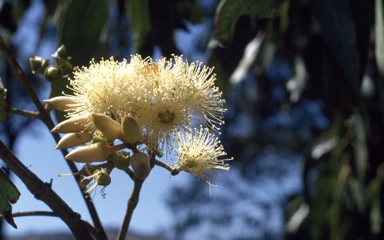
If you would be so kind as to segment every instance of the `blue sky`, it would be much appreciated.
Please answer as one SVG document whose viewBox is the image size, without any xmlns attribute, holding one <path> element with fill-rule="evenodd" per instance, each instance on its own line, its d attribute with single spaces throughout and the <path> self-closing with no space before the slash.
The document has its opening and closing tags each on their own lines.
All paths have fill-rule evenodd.
<svg viewBox="0 0 384 240">
<path fill-rule="evenodd" d="M 283 227 L 283 213 L 280 207 L 288 192 L 295 192 L 300 186 L 300 176 L 297 171 L 299 167 L 297 161 L 292 166 L 291 177 L 282 182 L 278 179 L 258 178 L 264 187 L 260 189 L 251 184 L 241 184 L 235 188 L 240 194 L 228 194 L 230 190 L 224 186 L 236 184 L 241 181 L 239 174 L 234 169 L 229 172 L 224 172 L 221 179 L 211 179 L 214 184 L 219 183 L 218 188 L 212 188 L 212 196 L 210 200 L 214 202 L 215 196 L 231 196 L 235 198 L 231 207 L 234 217 L 239 212 L 250 215 L 254 219 L 267 223 L 270 227 L 272 232 L 280 231 Z M 40 121 L 36 120 L 32 129 L 24 134 L 17 143 L 16 154 L 22 162 L 45 182 L 53 182 L 52 187 L 74 211 L 80 213 L 85 220 L 91 221 L 79 190 L 73 177 L 58 177 L 58 174 L 69 173 L 70 171 L 60 151 L 54 150 L 56 144 L 48 130 Z M 155 167 L 143 185 L 139 203 L 133 215 L 130 230 L 149 234 L 154 233 L 170 226 L 174 220 L 165 204 L 165 199 L 173 187 L 180 184 L 190 184 L 188 180 L 191 176 L 183 172 L 171 178 L 169 172 L 159 167 Z M 106 197 L 102 198 L 99 187 L 93 196 L 93 200 L 98 211 L 105 228 L 110 227 L 119 228 L 125 212 L 128 198 L 131 192 L 133 185 L 129 177 L 124 173 L 118 170 L 114 170 L 111 175 L 112 179 L 112 184 L 105 189 Z M 6 236 L 14 236 L 34 232 L 56 232 L 60 230 L 68 230 L 67 226 L 58 218 L 40 217 L 21 217 L 15 218 L 18 230 L 6 225 Z M 40 1 L 32 1 L 32 11 L 25 16 L 24 23 L 13 41 L 28 43 L 22 45 L 25 49 L 23 50 L 24 58 L 28 59 L 35 51 L 37 37 L 26 34 L 29 30 L 36 26 L 37 16 L 41 14 L 42 8 Z M 176 31 L 177 45 L 185 57 L 194 60 L 204 61 L 206 56 L 204 54 L 188 49 L 197 44 L 197 39 L 205 30 L 204 25 L 189 26 L 189 33 L 182 31 Z M 50 210 L 45 204 L 33 197 L 18 178 L 13 178 L 22 194 L 20 199 L 13 207 L 14 212 L 25 211 Z M 257 226 L 256 221 L 242 227 L 239 218 L 235 220 L 231 229 L 242 232 L 247 229 L 252 236 L 256 236 Z M 56 44 L 51 41 L 43 43 L 45 47 L 39 50 L 39 55 L 48 58 L 56 49 Z M 271 211 L 264 211 L 257 206 L 258 201 L 266 202 L 272 205 Z M 214 208 L 207 210 L 203 209 L 207 215 L 215 211 L 223 211 L 222 205 L 213 204 Z M 201 224 L 208 232 L 217 227 L 206 224 Z M 201 191 L 209 192 L 209 188 L 201 181 Z M 279 158 L 275 157 L 266 162 L 278 164 Z M 48 98 L 48 90 L 41 96 L 41 100 Z M 239 200 L 237 196 L 249 196 L 248 198 Z M 205 230 L 193 232 L 198 235 Z M 158 59 L 160 53 L 153 58 Z M 169 164 L 173 163 L 169 160 L 165 160 Z M 222 229 L 225 234 L 227 229 Z M 77 164 L 80 169 L 81 164 Z"/>
<path fill-rule="evenodd" d="M 45 182 L 53 181 L 52 187 L 74 210 L 82 215 L 85 220 L 91 221 L 79 190 L 73 177 L 58 177 L 58 174 L 70 172 L 60 151 L 54 150 L 55 143 L 47 128 L 41 122 L 36 120 L 32 129 L 24 134 L 16 144 L 16 154 L 20 160 Z M 171 220 L 170 212 L 166 208 L 164 198 L 174 184 L 184 184 L 190 175 L 183 173 L 171 178 L 169 172 L 159 167 L 155 167 L 143 185 L 140 201 L 134 213 L 131 225 L 131 230 L 146 233 L 153 233 L 162 228 L 167 226 Z M 97 188 L 97 193 L 92 197 L 100 216 L 105 227 L 120 227 L 126 209 L 127 201 L 132 189 L 133 185 L 129 177 L 124 173 L 118 170 L 111 173 L 112 179 L 112 184 L 105 189 L 107 194 L 104 200 L 100 193 L 101 188 Z M 23 47 L 21 58 L 27 59 L 34 54 L 38 39 L 32 32 L 36 32 L 42 16 L 40 12 L 44 11 L 41 1 L 33 1 L 30 11 L 25 14 L 17 33 L 13 37 L 14 43 Z M 6 224 L 6 235 L 11 236 L 23 234 L 30 232 L 53 231 L 60 229 L 66 230 L 67 226 L 58 218 L 48 217 L 19 217 L 14 219 L 18 227 L 17 231 Z M 14 181 L 22 194 L 20 199 L 13 207 L 13 212 L 41 210 L 50 210 L 44 203 L 34 198 L 19 179 L 15 177 Z M 42 46 L 38 51 L 40 56 L 49 58 L 57 47 L 54 42 L 44 39 Z M 193 40 L 185 35 L 185 31 L 177 34 L 177 38 L 184 38 L 186 42 Z M 186 52 L 185 46 L 192 46 L 192 44 L 183 44 L 178 46 L 182 52 Z M 48 88 L 45 95 L 41 96 L 41 100 L 48 99 Z M 202 190 L 209 191 L 204 185 Z M 172 164 L 171 160 L 166 163 Z M 78 164 L 79 170 L 82 165 Z M 193 34 L 197 30 L 192 30 Z"/>
<path fill-rule="evenodd" d="M 20 160 L 32 171 L 40 177 L 43 181 L 48 182 L 52 179 L 53 183 L 52 187 L 76 212 L 80 213 L 85 220 L 91 221 L 79 190 L 73 177 L 58 177 L 58 174 L 70 172 L 62 156 L 60 151 L 54 150 L 55 144 L 53 139 L 47 129 L 40 121 L 36 121 L 32 130 L 24 135 L 17 144 L 16 153 Z M 189 175 L 182 173 L 171 178 L 169 172 L 156 166 L 144 183 L 140 197 L 140 201 L 134 213 L 131 224 L 131 230 L 146 233 L 153 233 L 168 225 L 171 220 L 171 215 L 166 207 L 164 199 L 166 195 L 173 186 L 185 183 Z M 128 198 L 131 192 L 133 184 L 129 177 L 124 172 L 117 170 L 111 173 L 112 179 L 112 183 L 105 189 L 106 195 L 104 200 L 100 193 L 100 186 L 93 195 L 93 200 L 102 221 L 105 227 L 115 227 L 119 228 L 125 212 Z M 14 229 L 6 224 L 6 236 L 14 236 L 31 232 L 43 232 L 69 229 L 60 219 L 51 217 L 19 217 L 14 219 L 19 229 Z M 22 194 L 20 200 L 12 206 L 14 212 L 24 211 L 45 210 L 50 210 L 44 203 L 34 198 L 18 178 L 14 178 L 16 184 Z M 208 187 L 202 190 L 208 191 Z M 78 164 L 79 169 L 82 164 Z M 168 161 L 169 164 L 173 162 Z"/>
</svg>

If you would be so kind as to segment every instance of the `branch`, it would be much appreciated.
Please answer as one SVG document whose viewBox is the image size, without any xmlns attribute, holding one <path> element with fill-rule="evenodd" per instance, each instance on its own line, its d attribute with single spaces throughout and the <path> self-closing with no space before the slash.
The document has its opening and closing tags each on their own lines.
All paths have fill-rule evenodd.
<svg viewBox="0 0 384 240">
<path fill-rule="evenodd" d="M 7 113 L 10 114 L 19 115 L 32 119 L 36 119 L 40 117 L 40 114 L 37 112 L 25 110 L 21 110 L 11 107 L 9 108 L 7 108 Z"/>
<path fill-rule="evenodd" d="M 180 171 L 176 170 L 178 169 L 165 163 L 161 161 L 154 159 L 153 158 L 154 165 L 160 166 L 161 167 L 169 171 L 173 177 L 174 176 L 177 175 Z"/>
<path fill-rule="evenodd" d="M 67 225 L 71 230 L 76 239 L 94 239 L 88 230 L 87 232 L 87 227 L 81 219 L 80 215 L 72 210 L 52 189 L 50 184 L 44 182 L 40 179 L 32 172 L 27 168 L 23 164 L 8 148 L 1 140 L 0 143 L 0 156 L 3 160 L 8 166 L 24 183 L 30 192 L 38 199 L 42 201 L 48 205 Z"/>
<path fill-rule="evenodd" d="M 56 213 L 47 211 L 25 211 L 21 212 L 18 212 L 12 213 L 12 216 L 15 217 L 34 216 L 44 216 L 59 217 Z"/>
<path fill-rule="evenodd" d="M 143 182 L 143 180 L 135 179 L 134 182 L 134 188 L 128 201 L 128 205 L 126 213 L 121 227 L 119 233 L 117 237 L 118 240 L 122 240 L 126 239 L 126 237 L 129 227 L 133 212 L 137 205 L 139 200 L 139 196 Z"/>
<path fill-rule="evenodd" d="M 50 131 L 54 126 L 54 124 L 50 115 L 49 112 L 44 109 L 44 107 L 35 93 L 35 92 L 23 70 L 21 68 L 14 56 L 1 37 L 0 38 L 0 50 L 3 54 L 12 68 L 17 75 L 33 102 L 37 108 L 41 119 Z M 101 239 L 108 239 L 102 225 L 96 209 L 90 199 L 89 195 L 83 191 L 79 185 L 77 184 L 81 192 L 95 227 L 99 232 Z M 72 172 L 73 173 L 79 172 L 76 166 L 72 161 L 65 161 Z M 55 133 L 51 133 L 57 143 L 59 142 L 60 138 L 59 134 Z M 74 174 L 74 177 L 77 183 L 80 181 L 80 176 Z M 65 150 L 62 150 L 63 157 L 69 153 Z"/>
<path fill-rule="evenodd" d="M 26 211 L 22 212 L 18 212 L 12 213 L 12 217 L 19 217 L 30 216 L 34 216 L 59 217 L 56 213 L 47 211 Z M 86 221 L 82 221 L 85 225 L 88 230 L 95 236 L 98 236 L 98 232 L 87 222 Z M 4 218 L 1 214 L 0 216 L 0 220 L 3 220 Z"/>
</svg>

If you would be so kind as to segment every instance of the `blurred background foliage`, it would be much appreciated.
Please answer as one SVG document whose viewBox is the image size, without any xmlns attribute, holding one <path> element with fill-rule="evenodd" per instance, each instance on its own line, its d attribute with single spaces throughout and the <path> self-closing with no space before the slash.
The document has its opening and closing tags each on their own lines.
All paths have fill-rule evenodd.
<svg viewBox="0 0 384 240">
<path fill-rule="evenodd" d="M 28 69 L 28 58 L 45 49 L 49 52 L 64 43 L 74 66 L 87 65 L 92 58 L 98 59 L 112 56 L 120 60 L 134 53 L 157 58 L 162 55 L 181 54 L 190 61 L 201 61 L 215 68 L 219 85 L 227 101 L 226 125 L 222 127 L 221 139 L 229 156 L 236 157 L 230 171 L 213 181 L 219 185 L 209 197 L 209 191 L 202 191 L 202 182 L 192 178 L 185 186 L 172 188 L 166 200 L 174 216 L 172 223 L 160 234 L 166 239 L 267 239 L 384 239 L 383 228 L 384 127 L 383 122 L 384 98 L 384 24 L 383 1 L 335 0 L 107 0 L 40 1 L 41 19 L 36 19 L 37 27 L 28 29 L 28 38 L 21 39 L 17 37 L 23 27 L 18 23 L 37 3 L 29 0 L 2 0 L 0 4 L 0 35 L 11 47 L 24 69 Z M 27 110 L 29 101 L 3 58 L 0 58 L 1 79 L 8 90 L 8 104 Z M 0 125 L 2 138 L 7 139 L 9 147 L 31 121 L 26 119 L 9 118 Z M 65 89 L 66 81 L 52 85 L 52 95 L 58 94 Z M 43 79 L 29 75 L 38 91 L 44 91 Z"/>
</svg>

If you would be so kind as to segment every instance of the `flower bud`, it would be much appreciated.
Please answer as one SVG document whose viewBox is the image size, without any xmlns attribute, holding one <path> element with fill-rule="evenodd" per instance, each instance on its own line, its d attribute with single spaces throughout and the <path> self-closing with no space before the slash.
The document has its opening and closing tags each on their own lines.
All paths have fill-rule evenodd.
<svg viewBox="0 0 384 240">
<path fill-rule="evenodd" d="M 67 134 L 63 137 L 61 139 L 58 143 L 56 147 L 56 149 L 64 149 L 71 148 L 76 146 L 81 145 L 91 140 L 93 136 L 90 133 L 86 132 L 78 132 L 74 133 L 69 133 Z"/>
<path fill-rule="evenodd" d="M 51 132 L 58 133 L 67 133 L 80 132 L 84 130 L 85 128 L 83 124 L 88 118 L 88 116 L 83 116 L 81 117 L 71 118 L 62 122 L 61 122 L 52 129 Z"/>
<path fill-rule="evenodd" d="M 100 186 L 108 186 L 111 182 L 111 178 L 108 172 L 103 170 L 95 170 L 99 172 L 97 172 L 93 173 L 96 174 L 96 175 L 94 179 L 96 184 Z"/>
<path fill-rule="evenodd" d="M 92 115 L 92 119 L 95 126 L 108 140 L 112 141 L 120 137 L 121 133 L 120 131 L 121 127 L 119 123 L 113 120 L 113 119 L 106 115 L 98 113 L 93 113 Z"/>
<path fill-rule="evenodd" d="M 109 156 L 115 152 L 124 148 L 126 147 L 124 145 L 108 146 L 104 145 L 104 144 L 100 142 L 93 144 L 77 148 L 65 156 L 66 159 L 69 160 L 77 162 L 101 162 L 105 160 Z"/>
<path fill-rule="evenodd" d="M 134 153 L 131 158 L 131 164 L 135 177 L 141 180 L 143 180 L 149 175 L 150 169 L 150 165 L 149 158 L 147 154 L 140 152 L 136 152 L 138 153 Z"/>
<path fill-rule="evenodd" d="M 60 111 L 65 111 L 71 108 L 71 104 L 76 104 L 75 98 L 72 96 L 57 96 L 43 101 L 56 109 Z"/>
<path fill-rule="evenodd" d="M 44 72 L 45 78 L 46 76 L 47 81 L 52 82 L 60 80 L 63 76 L 63 71 L 60 66 L 56 65 L 52 65 L 48 67 L 47 67 Z"/>
<path fill-rule="evenodd" d="M 66 59 L 69 58 L 68 53 L 67 55 L 67 51 L 64 45 L 62 44 L 56 51 L 53 55 L 52 53 L 52 57 L 56 59 L 58 58 L 62 58 Z"/>
<path fill-rule="evenodd" d="M 38 56 L 36 56 L 34 57 L 29 59 L 31 68 L 33 74 L 38 73 L 44 74 L 45 70 L 49 65 L 49 59 L 45 59 Z"/>
<path fill-rule="evenodd" d="M 130 164 L 130 156 L 128 152 L 117 152 L 113 157 L 112 161 L 114 165 L 117 169 L 121 169 L 122 170 L 128 168 Z"/>
<path fill-rule="evenodd" d="M 61 67 L 61 68 L 63 71 L 63 78 L 67 77 L 71 74 L 73 70 L 73 66 L 69 61 L 68 59 L 57 58 L 56 60 L 56 64 Z"/>
<path fill-rule="evenodd" d="M 122 120 L 121 128 L 122 136 L 123 140 L 126 142 L 130 144 L 136 144 L 140 139 L 142 135 L 138 124 L 134 117 L 129 116 L 125 116 Z"/>
</svg>

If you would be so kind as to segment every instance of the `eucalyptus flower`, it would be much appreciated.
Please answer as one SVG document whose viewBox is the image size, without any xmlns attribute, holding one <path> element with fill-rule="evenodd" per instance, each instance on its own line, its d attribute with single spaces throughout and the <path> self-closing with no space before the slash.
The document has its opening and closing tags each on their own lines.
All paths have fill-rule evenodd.
<svg viewBox="0 0 384 240">
<path fill-rule="evenodd" d="M 177 169 L 185 171 L 195 175 L 210 185 L 208 186 L 213 186 L 210 181 L 209 176 L 214 175 L 220 170 L 228 171 L 230 167 L 226 161 L 234 160 L 231 158 L 221 158 L 227 155 L 219 139 L 213 134 L 209 132 L 209 129 L 200 127 L 199 129 L 194 129 L 194 133 L 182 134 L 178 134 L 177 142 L 178 148 L 175 149 L 175 154 L 178 160 L 178 165 Z"/>
<path fill-rule="evenodd" d="M 107 60 L 103 59 L 99 62 L 91 61 L 89 66 L 78 69 L 70 80 L 68 88 L 74 93 L 58 99 L 50 99 L 45 102 L 53 105 L 56 104 L 58 109 L 63 110 L 67 113 L 68 120 L 58 124 L 52 131 L 61 133 L 82 132 L 87 132 L 96 137 L 102 136 L 112 143 L 117 138 L 130 145 L 145 144 L 149 155 L 158 150 L 162 151 L 167 148 L 178 135 L 178 133 L 189 134 L 193 131 L 193 126 L 198 123 L 202 123 L 211 130 L 219 131 L 219 127 L 223 122 L 223 114 L 226 110 L 223 106 L 225 102 L 220 91 L 215 85 L 216 77 L 212 69 L 199 62 L 189 63 L 183 60 L 182 56 L 174 56 L 169 59 L 163 57 L 156 61 L 149 58 L 144 59 L 138 55 L 133 55 L 130 60 L 117 61 L 112 58 Z M 135 128 L 132 127 L 130 119 L 134 119 Z M 129 127 L 136 131 L 128 131 Z"/>
</svg>

